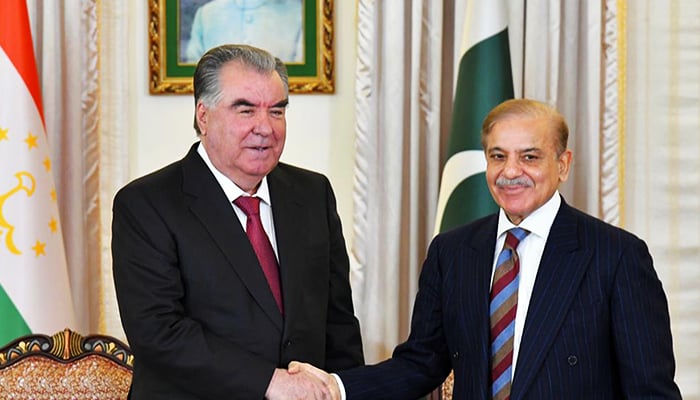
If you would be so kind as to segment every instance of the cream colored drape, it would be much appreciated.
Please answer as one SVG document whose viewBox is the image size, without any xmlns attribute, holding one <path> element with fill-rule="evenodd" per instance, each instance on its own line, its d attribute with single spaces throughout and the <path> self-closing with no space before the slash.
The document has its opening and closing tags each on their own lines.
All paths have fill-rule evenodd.
<svg viewBox="0 0 700 400">
<path fill-rule="evenodd" d="M 571 132 L 569 146 L 575 154 L 569 180 L 560 190 L 569 203 L 594 215 L 598 215 L 598 201 L 599 139 L 598 135 L 600 114 L 601 84 L 601 28 L 602 2 L 591 0 L 576 1 L 542 0 L 510 0 L 511 47 L 519 58 L 513 57 L 513 67 L 516 96 L 536 99 L 556 106 L 568 121 Z"/>
<path fill-rule="evenodd" d="M 573 175 L 562 191 L 571 203 L 602 219 L 631 231 L 646 241 L 655 260 L 655 266 L 668 295 L 677 364 L 677 379 L 685 399 L 700 399 L 700 352 L 694 344 L 700 332 L 700 269 L 696 265 L 700 251 L 700 177 L 694 172 L 700 161 L 700 76 L 700 5 L 693 2 L 652 0 L 630 2 L 614 0 L 569 2 L 529 0 L 527 4 L 524 55 L 523 91 L 526 97 L 533 97 L 555 104 L 565 115 L 572 131 L 570 143 L 575 155 Z"/>
<path fill-rule="evenodd" d="M 696 345 L 700 336 L 700 77 L 700 2 L 680 1 L 645 0 L 626 3 L 627 81 L 624 106 L 621 110 L 626 115 L 624 175 L 624 201 L 621 205 L 625 227 L 644 239 L 648 244 L 669 299 L 677 367 L 677 378 L 685 399 L 700 399 L 700 347 Z"/>
<path fill-rule="evenodd" d="M 28 0 L 28 4 L 43 95 L 47 132 L 54 168 L 71 287 L 78 325 L 71 328 L 82 333 L 105 333 L 124 338 L 117 313 L 111 274 L 111 258 L 109 254 L 111 215 L 111 199 L 116 189 L 126 180 L 127 114 L 124 82 L 128 79 L 122 64 L 125 59 L 126 2 L 103 0 Z"/>
<path fill-rule="evenodd" d="M 74 328 L 83 333 L 96 332 L 99 310 L 95 306 L 100 283 L 94 278 L 100 266 L 95 254 L 95 247 L 90 242 L 89 236 L 98 232 L 99 222 L 94 212 L 96 203 L 94 193 L 96 186 L 97 155 L 89 149 L 97 147 L 97 135 L 93 128 L 96 117 L 83 114 L 96 108 L 96 80 L 89 78 L 93 74 L 97 74 L 96 38 L 88 33 L 94 32 L 97 24 L 94 3 L 71 0 L 63 2 L 33 0 L 28 2 L 43 95 L 47 132 L 54 168 L 66 253 L 77 324 Z M 87 68 L 89 59 L 93 60 L 92 68 Z"/>
<path fill-rule="evenodd" d="M 356 99 L 357 135 L 354 190 L 355 209 L 351 253 L 354 262 L 352 279 L 356 308 L 361 324 L 366 357 L 370 363 L 388 357 L 396 344 L 406 338 L 408 321 L 416 291 L 418 271 L 432 231 L 436 202 L 440 132 L 445 126 L 440 112 L 442 97 L 443 11 L 441 3 L 429 0 L 406 2 L 358 0 L 358 36 L 356 80 Z"/>
<path fill-rule="evenodd" d="M 113 196 L 129 179 L 128 157 L 130 125 L 134 112 L 128 101 L 130 93 L 133 94 L 133 86 L 123 84 L 133 80 L 125 61 L 129 58 L 128 45 L 134 36 L 130 33 L 129 14 L 134 8 L 126 2 L 119 0 L 98 0 L 98 10 L 99 39 L 96 47 L 99 53 L 99 101 L 97 135 L 99 139 L 99 186 L 96 196 L 99 202 L 99 219 L 101 228 L 99 232 L 99 248 L 94 249 L 99 255 L 99 270 L 97 274 L 100 283 L 99 296 L 99 331 L 125 339 L 118 311 L 112 275 L 111 250 L 111 208 Z"/>
</svg>

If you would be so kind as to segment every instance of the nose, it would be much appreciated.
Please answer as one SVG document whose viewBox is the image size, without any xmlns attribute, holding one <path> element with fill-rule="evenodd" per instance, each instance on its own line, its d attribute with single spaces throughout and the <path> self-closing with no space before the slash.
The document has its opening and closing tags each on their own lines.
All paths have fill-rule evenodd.
<svg viewBox="0 0 700 400">
<path fill-rule="evenodd" d="M 522 172 L 517 158 L 509 157 L 506 161 L 503 170 L 503 175 L 509 178 L 514 178 L 520 176 Z"/>
<path fill-rule="evenodd" d="M 272 125 L 270 122 L 270 116 L 265 113 L 258 113 L 254 128 L 254 133 L 260 135 L 265 136 L 269 135 L 273 133 Z"/>
</svg>

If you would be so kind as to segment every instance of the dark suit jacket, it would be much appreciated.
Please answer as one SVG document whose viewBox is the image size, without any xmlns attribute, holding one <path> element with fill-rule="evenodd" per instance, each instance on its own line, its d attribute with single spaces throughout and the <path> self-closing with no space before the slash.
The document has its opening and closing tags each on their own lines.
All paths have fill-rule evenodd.
<svg viewBox="0 0 700 400">
<path fill-rule="evenodd" d="M 577 211 L 562 201 L 543 253 L 526 319 L 512 387 L 511 400 L 582 399 L 680 399 L 680 393 L 674 381 L 675 369 L 667 301 L 645 243 L 631 234 Z M 414 399 L 427 393 L 441 383 L 453 367 L 455 373 L 454 400 L 489 399 L 489 293 L 498 215 L 492 215 L 436 237 L 432 243 L 421 274 L 409 339 L 396 348 L 392 358 L 375 366 L 340 372 L 349 399 Z"/>
<path fill-rule="evenodd" d="M 322 175 L 280 163 L 268 176 L 278 248 L 285 314 L 282 318 L 245 232 L 220 186 L 197 152 L 195 144 L 184 159 L 129 184 L 119 191 L 114 200 L 112 249 L 114 278 L 123 326 L 135 356 L 131 399 L 262 399 L 275 367 L 286 367 L 291 360 L 302 360 L 331 371 L 361 365 L 363 361 L 359 324 L 354 315 L 349 282 L 349 263 L 332 189 L 327 179 Z"/>
</svg>

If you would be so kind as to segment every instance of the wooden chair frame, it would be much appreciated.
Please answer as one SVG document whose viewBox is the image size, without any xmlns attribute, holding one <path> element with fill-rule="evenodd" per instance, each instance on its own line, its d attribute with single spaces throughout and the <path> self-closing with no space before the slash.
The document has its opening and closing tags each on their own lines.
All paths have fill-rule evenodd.
<svg viewBox="0 0 700 400">
<path fill-rule="evenodd" d="M 103 335 L 90 335 L 84 337 L 68 328 L 51 336 L 40 334 L 34 334 L 21 337 L 0 348 L 0 393 L 5 393 L 13 399 L 37 399 L 41 398 L 64 399 L 126 399 L 132 377 L 134 357 L 128 346 L 114 337 Z"/>
</svg>

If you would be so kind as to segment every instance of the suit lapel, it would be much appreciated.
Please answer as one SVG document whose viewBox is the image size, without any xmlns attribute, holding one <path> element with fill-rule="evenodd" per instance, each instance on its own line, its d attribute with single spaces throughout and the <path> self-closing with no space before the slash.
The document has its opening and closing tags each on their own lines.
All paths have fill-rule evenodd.
<svg viewBox="0 0 700 400">
<path fill-rule="evenodd" d="M 488 385 L 490 372 L 490 333 L 489 298 L 491 282 L 491 276 L 498 219 L 496 214 L 486 220 L 484 225 L 480 225 L 474 229 L 475 234 L 465 248 L 462 258 L 462 264 L 466 272 L 460 280 L 455 280 L 455 284 L 460 286 L 457 290 L 462 296 L 462 313 L 465 325 L 456 332 L 464 332 L 465 338 L 470 343 L 465 347 L 479 349 L 483 362 L 465 366 L 467 373 L 480 377 L 479 382 L 484 382 L 482 389 L 483 395 L 486 396 L 490 393 Z"/>
<path fill-rule="evenodd" d="M 511 395 L 513 400 L 522 398 L 538 372 L 560 328 L 578 289 L 592 254 L 590 250 L 581 247 L 576 218 L 571 208 L 563 201 L 550 231 L 539 267 L 524 327 Z"/>
<path fill-rule="evenodd" d="M 309 222 L 303 217 L 303 205 L 299 192 L 286 172 L 276 167 L 268 176 L 268 182 L 273 209 L 273 215 L 279 256 L 280 274 L 285 310 L 285 321 L 294 321 L 299 308 L 296 306 L 302 302 L 300 298 L 302 291 L 293 289 L 304 285 L 299 281 L 307 278 L 302 274 L 294 272 L 299 270 L 298 266 L 305 264 L 305 256 L 302 245 L 306 227 Z"/>
<path fill-rule="evenodd" d="M 282 330 L 282 317 L 251 245 L 242 227 L 218 182 L 196 151 L 196 143 L 183 160 L 183 191 L 191 196 L 190 210 L 200 220 L 241 280 L 248 289 L 254 299 L 280 330 Z M 211 257 L 203 253 L 202 258 L 204 264 Z"/>
</svg>

